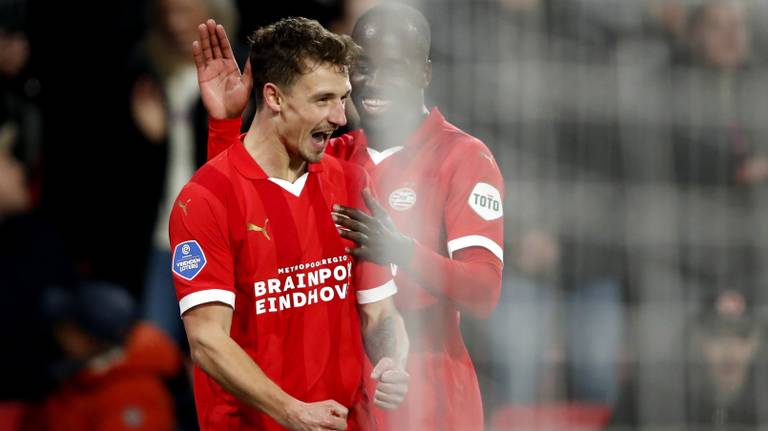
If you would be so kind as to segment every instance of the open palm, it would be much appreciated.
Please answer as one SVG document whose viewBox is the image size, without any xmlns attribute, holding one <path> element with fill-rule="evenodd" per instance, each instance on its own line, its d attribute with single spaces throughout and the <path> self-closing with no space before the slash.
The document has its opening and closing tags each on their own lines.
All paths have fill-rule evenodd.
<svg viewBox="0 0 768 431">
<path fill-rule="evenodd" d="M 204 105 L 211 117 L 219 119 L 235 118 L 241 116 L 248 103 L 252 87 L 250 61 L 246 62 L 244 73 L 241 75 L 239 67 L 234 57 L 232 49 L 223 26 L 217 24 L 212 18 L 198 26 L 199 40 L 193 43 L 193 52 L 201 95 Z"/>
</svg>

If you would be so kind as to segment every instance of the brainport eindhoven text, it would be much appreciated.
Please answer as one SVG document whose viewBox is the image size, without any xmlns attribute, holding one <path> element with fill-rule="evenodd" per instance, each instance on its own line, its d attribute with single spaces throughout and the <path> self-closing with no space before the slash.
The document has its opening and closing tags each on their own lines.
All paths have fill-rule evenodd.
<svg viewBox="0 0 768 431">
<path fill-rule="evenodd" d="M 295 265 L 278 269 L 278 274 L 285 275 L 285 278 L 272 278 L 254 283 L 256 314 L 272 313 L 293 308 L 298 308 L 322 302 L 329 302 L 337 298 L 344 300 L 347 295 L 349 281 L 352 269 L 352 263 L 347 255 L 322 259 L 314 262 Z M 335 265 L 331 267 L 324 267 L 328 265 Z"/>
</svg>

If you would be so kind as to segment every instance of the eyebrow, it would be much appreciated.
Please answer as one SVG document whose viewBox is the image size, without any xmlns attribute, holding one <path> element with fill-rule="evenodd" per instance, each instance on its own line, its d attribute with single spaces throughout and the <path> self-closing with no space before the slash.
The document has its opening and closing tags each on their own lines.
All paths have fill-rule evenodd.
<svg viewBox="0 0 768 431">
<path fill-rule="evenodd" d="M 331 92 L 322 92 L 324 93 L 320 93 L 313 96 L 312 97 L 313 100 L 319 100 L 324 98 L 328 98 L 337 97 L 337 93 Z M 342 97 L 351 95 L 351 89 L 345 92 L 342 96 Z"/>
</svg>

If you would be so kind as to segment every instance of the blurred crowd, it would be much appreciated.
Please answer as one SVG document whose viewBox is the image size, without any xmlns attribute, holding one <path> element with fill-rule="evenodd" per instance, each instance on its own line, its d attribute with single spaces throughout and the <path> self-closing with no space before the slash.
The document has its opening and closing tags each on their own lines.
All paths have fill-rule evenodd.
<svg viewBox="0 0 768 431">
<path fill-rule="evenodd" d="M 643 429 L 750 430 L 768 426 L 768 387 L 764 329 L 768 252 L 768 163 L 768 26 L 768 0 L 413 0 L 431 23 L 433 78 L 428 98 L 450 121 L 484 141 L 494 153 L 506 180 L 505 271 L 500 304 L 487 320 L 464 319 L 464 331 L 481 383 L 489 430 Z M 168 215 L 177 192 L 205 160 L 206 115 L 200 101 L 191 50 L 197 24 L 212 16 L 239 42 L 234 55 L 243 60 L 245 38 L 255 27 L 292 14 L 317 19 L 331 30 L 348 33 L 357 17 L 376 0 L 304 0 L 275 5 L 243 0 L 131 0 L 69 3 L 38 0 L 0 0 L 0 286 L 3 290 L 2 339 L 10 342 L 0 360 L 8 375 L 0 387 L 0 427 L 23 424 L 29 429 L 137 429 L 196 429 L 184 352 L 187 348 L 169 270 Z M 154 394 L 150 406 L 135 402 L 131 393 Z M 91 419 L 90 425 L 63 421 L 67 414 Z"/>
</svg>

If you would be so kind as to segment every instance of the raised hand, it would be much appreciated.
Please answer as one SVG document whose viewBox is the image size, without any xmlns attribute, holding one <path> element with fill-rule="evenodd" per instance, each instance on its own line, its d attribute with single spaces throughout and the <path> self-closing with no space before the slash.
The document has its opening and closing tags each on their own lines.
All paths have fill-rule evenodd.
<svg viewBox="0 0 768 431">
<path fill-rule="evenodd" d="M 363 192 L 363 198 L 367 207 L 371 212 L 371 216 L 357 209 L 334 204 L 332 215 L 335 222 L 341 227 L 339 231 L 341 236 L 357 243 L 359 247 L 348 250 L 353 256 L 383 265 L 394 264 L 402 266 L 406 265 L 412 253 L 413 243 L 412 239 L 400 233 L 384 209 L 366 188 Z"/>
<path fill-rule="evenodd" d="M 385 409 L 395 409 L 404 399 L 407 393 L 410 376 L 405 370 L 398 366 L 392 358 L 384 357 L 375 366 L 371 374 L 371 378 L 378 380 L 374 397 L 374 404 Z"/>
<path fill-rule="evenodd" d="M 141 133 L 152 143 L 159 143 L 166 137 L 167 129 L 167 116 L 165 102 L 163 98 L 162 90 L 156 82 L 149 78 L 139 78 L 134 84 L 131 97 L 131 113 L 135 123 Z"/>
<path fill-rule="evenodd" d="M 203 102 L 210 116 L 217 119 L 235 118 L 240 116 L 247 106 L 252 88 L 252 82 L 250 61 L 246 61 L 245 72 L 241 75 L 225 30 L 222 25 L 217 24 L 212 18 L 198 26 L 199 40 L 193 43 L 193 54 L 197 70 L 197 76 Z"/>
<path fill-rule="evenodd" d="M 288 428 L 295 431 L 315 431 L 338 430 L 346 430 L 347 426 L 347 421 L 348 409 L 332 399 L 323 401 L 310 403 L 297 402 L 289 408 L 285 417 L 281 422 Z"/>
</svg>

